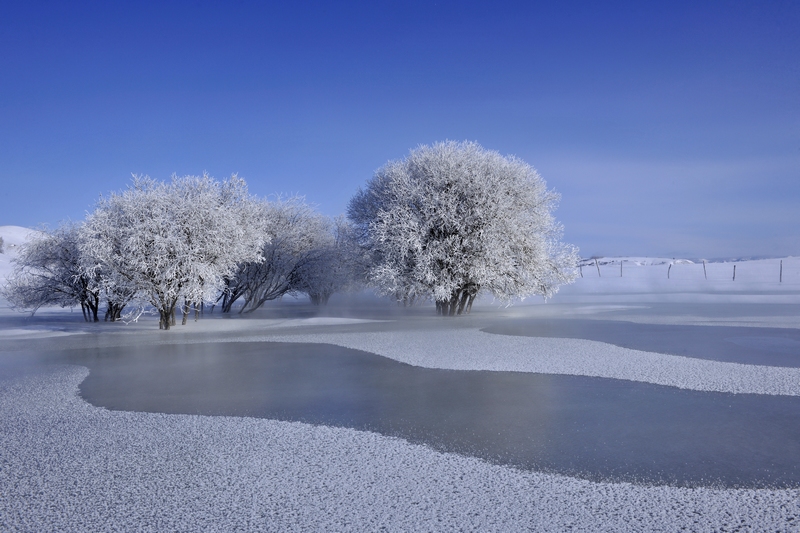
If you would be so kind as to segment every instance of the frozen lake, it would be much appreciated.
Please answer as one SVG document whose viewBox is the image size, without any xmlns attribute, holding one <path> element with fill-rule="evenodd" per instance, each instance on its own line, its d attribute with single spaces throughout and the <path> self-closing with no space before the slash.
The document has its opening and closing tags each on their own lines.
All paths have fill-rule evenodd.
<svg viewBox="0 0 800 533">
<path fill-rule="evenodd" d="M 425 332 L 474 328 L 496 335 L 498 348 L 511 336 L 586 339 L 637 350 L 752 365 L 800 367 L 800 334 L 797 329 L 640 323 L 603 318 L 536 316 L 541 310 L 533 307 L 527 315 L 517 310 L 507 316 L 489 313 L 453 321 L 414 314 L 381 322 L 304 323 L 305 327 L 287 327 L 286 321 L 261 331 L 260 342 L 246 341 L 247 328 L 212 330 L 222 322 L 212 319 L 192 325 L 193 344 L 179 342 L 186 331 L 179 328 L 169 334 L 148 332 L 133 343 L 131 336 L 84 335 L 38 341 L 42 349 L 3 357 L 6 370 L 54 363 L 68 363 L 88 367 L 90 374 L 80 385 L 81 396 L 92 404 L 114 410 L 182 414 L 227 415 L 302 422 L 370 431 L 516 468 L 560 473 L 598 481 L 626 481 L 683 486 L 767 487 L 800 487 L 800 397 L 698 391 L 619 379 L 524 372 L 422 368 L 364 351 L 328 344 L 265 342 L 264 334 L 371 334 L 389 332 L 410 338 Z M 659 317 L 669 307 L 656 307 L 648 314 Z"/>
<path fill-rule="evenodd" d="M 710 530 L 793 531 L 800 516 L 800 382 L 796 304 L 613 302 L 475 308 L 472 316 L 453 319 L 433 317 L 431 309 L 401 309 L 387 305 L 329 307 L 323 314 L 309 306 L 281 303 L 249 317 L 224 318 L 213 316 L 160 333 L 151 317 L 137 324 L 84 324 L 77 313 L 46 311 L 30 319 L 0 310 L 0 510 L 0 530 L 253 530 L 376 530 L 595 531 Z"/>
</svg>

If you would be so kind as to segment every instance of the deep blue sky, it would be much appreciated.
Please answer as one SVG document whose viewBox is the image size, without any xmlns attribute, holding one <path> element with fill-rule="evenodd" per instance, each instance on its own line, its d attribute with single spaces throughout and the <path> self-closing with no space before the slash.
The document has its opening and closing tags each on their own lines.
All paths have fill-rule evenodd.
<svg viewBox="0 0 800 533">
<path fill-rule="evenodd" d="M 474 140 L 489 148 L 526 159 L 563 198 L 556 217 L 565 225 L 565 239 L 579 246 L 582 254 L 712 257 L 752 255 L 800 255 L 800 2 L 505 2 L 153 2 L 0 2 L 0 223 L 28 226 L 82 218 L 100 193 L 125 188 L 132 172 L 160 179 L 206 171 L 221 179 L 237 171 L 256 194 L 301 193 L 328 215 L 342 213 L 354 192 L 387 160 L 402 158 L 415 146 L 441 140 Z"/>
</svg>

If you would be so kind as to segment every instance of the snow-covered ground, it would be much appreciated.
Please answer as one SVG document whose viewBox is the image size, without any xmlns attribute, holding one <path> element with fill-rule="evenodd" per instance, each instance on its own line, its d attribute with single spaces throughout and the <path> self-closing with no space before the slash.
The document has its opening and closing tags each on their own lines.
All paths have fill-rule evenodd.
<svg viewBox="0 0 800 533">
<path fill-rule="evenodd" d="M 82 367 L 59 366 L 4 383 L 0 391 L 0 447 L 2 451 L 0 525 L 4 531 L 538 531 L 796 531 L 800 517 L 800 490 L 731 490 L 634 485 L 627 483 L 598 483 L 552 474 L 520 471 L 453 454 L 442 453 L 398 439 L 355 430 L 258 419 L 119 412 L 96 408 L 79 399 L 77 386 L 88 372 Z"/>
<path fill-rule="evenodd" d="M 0 252 L 0 287 L 4 284 L 13 267 L 11 260 L 17 256 L 21 245 L 25 243 L 29 236 L 36 233 L 36 230 L 17 226 L 7 225 L 5 226 L 0 226 L 0 236 L 3 240 L 2 254 Z"/>
<path fill-rule="evenodd" d="M 629 257 L 599 259 L 596 266 L 593 260 L 585 263 L 580 269 L 581 275 L 574 284 L 563 287 L 553 300 L 560 302 L 651 302 L 718 303 L 734 302 L 749 303 L 800 303 L 800 258 L 794 257 L 739 261 L 706 262 L 677 259 Z"/>
<path fill-rule="evenodd" d="M 377 304 L 369 313 L 333 307 L 324 316 L 306 316 L 302 305 L 276 303 L 259 315 L 231 319 L 214 316 L 160 333 L 152 316 L 131 324 L 84 324 L 78 311 L 44 309 L 33 318 L 0 308 L 0 531 L 273 531 L 296 530 L 333 531 L 390 530 L 473 531 L 800 531 L 800 489 L 755 489 L 687 488 L 589 481 L 550 473 L 522 471 L 364 431 L 261 419 L 110 411 L 90 405 L 80 398 L 78 387 L 89 371 L 82 366 L 17 364 L 25 353 L 85 346 L 108 346 L 170 342 L 263 341 L 332 343 L 431 368 L 570 374 L 639 381 L 692 390 L 798 396 L 799 369 L 728 363 L 633 350 L 591 340 L 517 337 L 481 332 L 480 321 L 487 316 L 581 318 L 683 324 L 800 328 L 795 306 L 800 302 L 800 258 L 705 263 L 662 259 L 624 258 L 621 278 L 619 258 L 608 258 L 582 267 L 583 276 L 544 306 L 537 299 L 505 309 L 486 299 L 475 308 L 475 316 L 452 320 L 431 317 L 407 329 L 391 308 Z M 6 244 L 0 270 L 29 231 L 4 225 L 0 230 Z M 431 309 L 409 311 L 417 320 Z"/>
</svg>

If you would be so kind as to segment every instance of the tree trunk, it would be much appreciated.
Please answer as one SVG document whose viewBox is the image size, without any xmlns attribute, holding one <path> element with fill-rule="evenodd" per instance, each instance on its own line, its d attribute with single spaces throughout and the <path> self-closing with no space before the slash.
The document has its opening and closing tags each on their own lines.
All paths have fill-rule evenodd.
<svg viewBox="0 0 800 533">
<path fill-rule="evenodd" d="M 188 299 L 185 299 L 182 311 L 182 325 L 186 325 L 187 323 L 188 314 L 190 309 L 190 305 L 188 301 Z"/>
<path fill-rule="evenodd" d="M 91 313 L 93 322 L 99 322 L 98 313 L 99 304 L 97 303 L 93 303 L 90 301 L 86 303 Z"/>
<path fill-rule="evenodd" d="M 459 298 L 459 290 L 453 292 L 450 299 L 449 304 L 449 309 L 448 316 L 455 316 L 458 302 Z"/>
<path fill-rule="evenodd" d="M 463 290 L 461 294 L 461 296 L 458 307 L 457 314 L 460 315 L 463 313 L 469 297 L 469 294 L 467 290 Z"/>
<path fill-rule="evenodd" d="M 471 312 L 471 307 L 472 309 L 473 302 L 477 294 L 477 291 L 471 294 L 470 294 L 466 310 L 467 315 Z"/>
</svg>

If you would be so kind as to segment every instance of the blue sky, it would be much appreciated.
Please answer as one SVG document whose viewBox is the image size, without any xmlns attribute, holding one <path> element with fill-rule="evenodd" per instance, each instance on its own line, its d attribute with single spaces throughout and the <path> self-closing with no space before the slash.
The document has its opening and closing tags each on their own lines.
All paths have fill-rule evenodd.
<svg viewBox="0 0 800 533">
<path fill-rule="evenodd" d="M 386 160 L 402 158 L 415 146 L 442 140 L 473 140 L 504 154 L 515 154 L 534 166 L 563 197 L 556 216 L 565 226 L 565 240 L 580 246 L 582 254 L 717 257 L 800 254 L 800 2 L 723 2 L 245 2 L 2 2 L 0 15 L 0 224 L 34 225 L 82 218 L 100 194 L 126 187 L 132 172 L 160 179 L 206 171 L 221 179 L 235 172 L 247 180 L 253 194 L 301 193 L 331 216 L 343 212 L 350 197 Z"/>
</svg>

